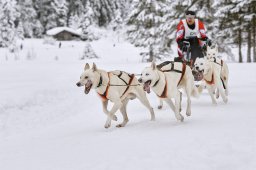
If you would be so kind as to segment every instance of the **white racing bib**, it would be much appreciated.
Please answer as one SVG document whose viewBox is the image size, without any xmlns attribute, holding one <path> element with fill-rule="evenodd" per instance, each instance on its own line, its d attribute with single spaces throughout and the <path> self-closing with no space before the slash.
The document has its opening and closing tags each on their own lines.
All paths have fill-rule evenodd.
<svg viewBox="0 0 256 170">
<path fill-rule="evenodd" d="M 195 19 L 195 28 L 193 30 L 189 28 L 187 24 L 186 19 L 184 19 L 182 20 L 185 30 L 185 34 L 184 38 L 187 39 L 191 37 L 196 37 L 201 38 L 201 36 L 199 30 L 199 26 L 198 19 Z"/>
</svg>

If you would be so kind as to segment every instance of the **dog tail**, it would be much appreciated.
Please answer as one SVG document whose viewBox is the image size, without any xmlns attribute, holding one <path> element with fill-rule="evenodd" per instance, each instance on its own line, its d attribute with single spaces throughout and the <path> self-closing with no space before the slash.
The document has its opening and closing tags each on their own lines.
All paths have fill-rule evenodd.
<svg viewBox="0 0 256 170">
<path fill-rule="evenodd" d="M 191 95 L 196 98 L 199 98 L 199 94 L 200 95 L 202 91 L 200 93 L 200 89 L 198 88 L 194 85 L 192 92 L 192 94 Z"/>
</svg>

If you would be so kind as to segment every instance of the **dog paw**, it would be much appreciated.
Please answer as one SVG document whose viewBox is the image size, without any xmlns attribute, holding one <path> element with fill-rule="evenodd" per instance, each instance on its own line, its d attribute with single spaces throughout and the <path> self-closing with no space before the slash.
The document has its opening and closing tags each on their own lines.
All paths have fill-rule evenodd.
<svg viewBox="0 0 256 170">
<path fill-rule="evenodd" d="M 216 94 L 216 99 L 220 98 L 219 97 L 219 94 Z"/>
<path fill-rule="evenodd" d="M 186 114 L 187 116 L 191 116 L 191 112 L 189 111 L 187 111 Z"/>
<path fill-rule="evenodd" d="M 119 128 L 124 127 L 124 125 L 123 124 L 119 124 L 115 126 Z"/>
<path fill-rule="evenodd" d="M 117 121 L 117 116 L 115 114 L 113 117 L 112 115 L 112 120 Z"/>
<path fill-rule="evenodd" d="M 162 106 L 160 105 L 159 104 L 158 109 L 162 109 Z"/>
<path fill-rule="evenodd" d="M 182 123 L 184 121 L 184 117 L 180 114 L 177 114 L 176 116 L 177 120 L 181 121 Z"/>
<path fill-rule="evenodd" d="M 110 127 L 111 124 L 107 123 L 106 123 L 104 127 L 106 128 L 106 129 Z"/>
</svg>

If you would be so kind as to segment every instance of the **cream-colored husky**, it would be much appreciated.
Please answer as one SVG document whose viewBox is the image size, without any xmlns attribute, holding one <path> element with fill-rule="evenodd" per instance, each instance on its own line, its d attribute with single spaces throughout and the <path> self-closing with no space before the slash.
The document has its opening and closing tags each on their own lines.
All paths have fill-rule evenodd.
<svg viewBox="0 0 256 170">
<path fill-rule="evenodd" d="M 212 61 L 204 59 L 205 58 L 197 58 L 195 62 L 195 69 L 199 72 L 203 72 L 203 81 L 205 84 L 209 94 L 211 96 L 212 102 L 213 104 L 217 104 L 217 102 L 214 96 L 214 93 L 217 88 L 217 93 L 220 93 L 224 103 L 227 103 L 228 99 L 226 94 L 224 92 L 224 88 L 223 83 L 221 79 L 221 69 L 222 69 L 221 65 L 218 64 Z M 199 92 L 202 92 L 202 86 L 200 86 L 200 88 Z M 219 95 L 215 96 L 218 97 L 218 96 Z"/>
<path fill-rule="evenodd" d="M 140 101 L 150 112 L 151 120 L 155 120 L 155 117 L 153 109 L 150 105 L 142 86 L 139 83 L 137 79 L 134 75 L 121 71 L 117 71 L 107 72 L 103 70 L 98 69 L 94 63 L 91 69 L 88 63 L 85 66 L 84 71 L 81 76 L 79 81 L 77 84 L 78 87 L 85 86 L 85 94 L 89 93 L 91 89 L 95 89 L 102 101 L 103 107 L 103 112 L 108 116 L 105 124 L 105 128 L 109 128 L 111 125 L 111 120 L 117 120 L 115 113 L 117 112 L 118 108 L 122 114 L 123 118 L 123 122 L 116 127 L 123 127 L 127 124 L 128 120 L 126 109 L 129 100 L 137 97 Z M 114 103 L 112 108 L 109 112 L 107 109 L 108 102 L 109 100 Z"/>
<path fill-rule="evenodd" d="M 150 87 L 154 91 L 157 96 L 166 102 L 171 108 L 174 112 L 177 120 L 183 121 L 184 117 L 180 113 L 180 105 L 181 105 L 180 101 L 181 93 L 178 88 L 183 88 L 187 95 L 187 104 L 186 115 L 189 116 L 191 115 L 191 102 L 190 95 L 197 96 L 198 94 L 197 88 L 194 85 L 194 79 L 190 67 L 183 64 L 179 62 L 171 62 L 167 64 L 160 69 L 159 70 L 153 61 L 151 67 L 147 67 L 142 71 L 142 75 L 139 80 L 144 86 L 144 90 L 150 93 Z M 175 100 L 175 106 L 172 100 L 173 97 Z"/>
</svg>

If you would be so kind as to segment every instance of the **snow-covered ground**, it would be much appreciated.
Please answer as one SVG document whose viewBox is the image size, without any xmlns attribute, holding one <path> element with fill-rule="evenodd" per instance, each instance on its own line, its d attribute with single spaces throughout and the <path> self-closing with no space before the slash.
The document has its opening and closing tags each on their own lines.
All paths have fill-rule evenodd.
<svg viewBox="0 0 256 170">
<path fill-rule="evenodd" d="M 16 60 L 3 49 L 0 49 L 0 170 L 113 170 L 117 169 L 128 170 L 156 169 L 195 170 L 239 170 L 243 169 L 252 170 L 256 169 L 256 116 L 255 112 L 256 80 L 256 64 L 243 64 L 229 63 L 230 73 L 230 91 L 229 102 L 225 105 L 219 98 L 217 107 L 212 105 L 209 96 L 205 91 L 199 99 L 192 99 L 192 117 L 186 117 L 183 123 L 177 122 L 172 112 L 166 104 L 162 110 L 157 109 L 158 102 L 154 94 L 148 95 L 150 102 L 155 109 L 156 121 L 151 122 L 149 112 L 137 101 L 131 101 L 128 106 L 128 115 L 130 120 L 126 127 L 118 129 L 114 126 L 123 119 L 118 112 L 118 122 L 113 122 L 111 129 L 105 129 L 104 125 L 106 117 L 103 113 L 100 100 L 93 90 L 87 96 L 83 92 L 83 88 L 78 88 L 75 84 L 83 70 L 85 62 L 96 62 L 99 68 L 110 70 L 119 69 L 138 74 L 148 64 L 140 62 L 139 50 L 124 42 L 118 43 L 116 38 L 105 38 L 92 44 L 96 52 L 101 58 L 97 60 L 77 60 L 82 56 L 84 42 L 62 42 L 62 48 L 58 49 L 58 43 L 54 46 L 42 44 L 43 40 L 27 40 L 23 43 L 24 49 L 19 55 L 19 60 Z M 30 50 L 36 52 L 36 58 L 29 61 L 25 58 Z M 185 106 L 185 100 L 183 100 L 183 109 Z M 185 108 L 182 112 L 184 116 Z"/>
</svg>

